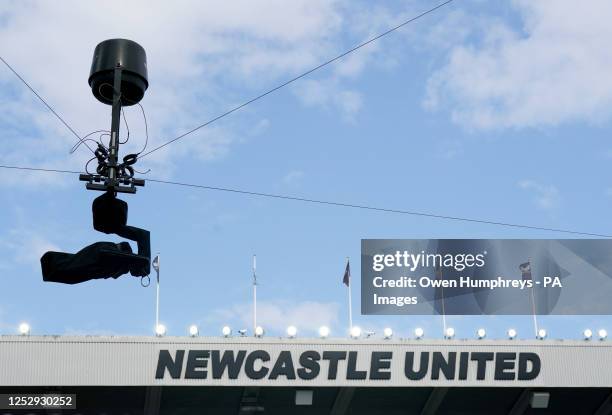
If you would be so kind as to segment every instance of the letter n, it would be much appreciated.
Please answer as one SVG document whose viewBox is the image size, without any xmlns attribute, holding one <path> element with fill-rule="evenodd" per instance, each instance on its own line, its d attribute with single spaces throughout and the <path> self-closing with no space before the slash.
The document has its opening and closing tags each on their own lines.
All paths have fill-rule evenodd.
<svg viewBox="0 0 612 415">
<path fill-rule="evenodd" d="M 185 350 L 176 350 L 176 359 L 173 360 L 171 355 L 168 350 L 160 350 L 157 367 L 156 374 L 156 379 L 163 379 L 165 374 L 166 368 L 172 379 L 179 379 L 181 375 Z"/>
</svg>

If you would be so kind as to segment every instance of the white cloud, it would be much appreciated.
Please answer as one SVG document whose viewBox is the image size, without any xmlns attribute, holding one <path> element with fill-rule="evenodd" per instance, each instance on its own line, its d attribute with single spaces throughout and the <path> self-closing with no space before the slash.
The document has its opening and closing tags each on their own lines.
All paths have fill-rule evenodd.
<svg viewBox="0 0 612 415">
<path fill-rule="evenodd" d="M 12 252 L 10 256 L 16 263 L 29 265 L 33 268 L 40 268 L 40 259 L 43 254 L 48 251 L 60 251 L 59 247 L 49 240 L 42 234 L 30 229 L 20 228 L 16 228 L 9 231 L 0 241 L 0 245 Z"/>
<path fill-rule="evenodd" d="M 355 90 L 345 89 L 339 85 L 339 81 L 332 79 L 318 80 L 310 79 L 303 80 L 292 89 L 301 102 L 307 106 L 316 106 L 321 107 L 328 111 L 333 110 L 339 110 L 345 121 L 353 121 L 355 116 L 360 110 L 363 104 L 363 100 L 361 94 Z"/>
<path fill-rule="evenodd" d="M 252 136 L 256 136 L 262 134 L 269 128 L 271 123 L 269 119 L 265 118 L 264 118 L 260 120 L 251 128 L 250 133 Z"/>
<path fill-rule="evenodd" d="M 0 14 L 0 48 L 2 55 L 80 134 L 109 127 L 109 108 L 94 100 L 87 83 L 93 50 L 98 41 L 115 37 L 129 38 L 139 42 L 147 51 L 150 87 L 143 101 L 149 121 L 150 148 L 195 126 L 240 102 L 245 98 L 319 63 L 343 48 L 341 40 L 348 11 L 341 0 L 300 0 L 289 2 L 278 0 L 215 2 L 182 1 L 180 5 L 159 1 L 100 1 L 69 1 L 51 3 L 42 1 L 6 3 Z M 71 157 L 67 153 L 75 139 L 7 69 L 0 67 L 0 124 L 3 130 L 2 141 L 10 142 L 0 159 L 3 163 L 56 166 L 79 171 L 90 154 L 83 148 Z M 171 174 L 178 158 L 191 157 L 206 161 L 224 156 L 248 128 L 233 117 L 211 127 L 207 127 L 167 150 L 154 153 L 139 164 L 139 168 L 151 167 L 165 175 Z M 366 52 L 362 57 L 349 60 L 335 73 L 325 75 L 333 78 L 314 101 L 330 108 L 337 108 L 348 118 L 362 107 L 360 94 L 341 86 L 340 78 L 354 76 L 362 71 L 363 61 L 372 52 Z M 140 149 L 144 131 L 138 108 L 126 110 L 132 133 L 131 143 L 125 146 L 125 152 Z M 264 121 L 255 130 L 265 129 L 269 121 Z"/>
<path fill-rule="evenodd" d="M 301 181 L 302 180 L 304 176 L 304 172 L 299 170 L 293 170 L 289 172 L 283 177 L 283 182 L 288 185 L 292 185 L 297 183 Z"/>
<path fill-rule="evenodd" d="M 424 50 L 447 50 L 460 44 L 466 40 L 470 34 L 472 34 L 483 22 L 482 18 L 479 19 L 471 15 L 460 9 L 453 9 L 448 11 L 440 17 L 439 23 L 431 26 L 429 30 L 418 34 L 421 36 L 419 42 L 415 42 L 415 47 Z"/>
<path fill-rule="evenodd" d="M 292 302 L 288 301 L 258 301 L 257 306 L 257 313 L 258 325 L 269 331 L 284 333 L 288 325 L 295 325 L 300 332 L 315 333 L 321 325 L 332 327 L 338 323 L 339 303 L 325 303 L 313 301 Z M 244 327 L 252 328 L 253 316 L 252 304 L 238 304 L 229 308 L 213 311 L 209 320 L 219 325 L 232 323 L 240 324 Z"/>
<path fill-rule="evenodd" d="M 609 46 L 609 40 L 612 36 L 612 3 L 605 0 L 594 0 L 580 8 L 571 0 L 517 0 L 513 3 L 524 24 L 518 30 L 491 18 L 481 19 L 478 25 L 483 26 L 482 39 L 477 43 L 464 44 L 452 48 L 447 64 L 430 78 L 425 106 L 431 109 L 449 108 L 454 120 L 470 128 L 512 128 L 552 126 L 574 121 L 601 122 L 609 119 L 612 114 L 612 78 L 608 76 L 612 62 L 612 50 Z"/>
<path fill-rule="evenodd" d="M 449 160 L 453 159 L 462 154 L 464 149 L 462 144 L 459 140 L 453 139 L 446 139 L 438 142 L 436 148 L 437 146 L 437 156 L 442 159 Z"/>
<path fill-rule="evenodd" d="M 533 200 L 537 207 L 543 210 L 550 210 L 555 208 L 559 205 L 560 197 L 558 189 L 552 185 L 544 185 L 532 180 L 523 180 L 518 183 L 519 188 L 529 191 L 533 194 Z"/>
</svg>

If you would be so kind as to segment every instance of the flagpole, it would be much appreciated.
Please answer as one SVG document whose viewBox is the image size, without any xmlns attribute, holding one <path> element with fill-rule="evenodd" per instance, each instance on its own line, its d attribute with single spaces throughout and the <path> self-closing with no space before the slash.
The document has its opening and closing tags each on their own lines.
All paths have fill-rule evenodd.
<svg viewBox="0 0 612 415">
<path fill-rule="evenodd" d="M 257 288 L 256 267 L 256 255 L 253 255 L 253 332 L 254 334 L 257 326 Z"/>
<path fill-rule="evenodd" d="M 156 256 L 152 262 L 153 267 L 156 272 L 156 293 L 155 322 L 155 331 L 159 326 L 159 313 L 160 291 L 160 256 L 158 252 Z"/>
<path fill-rule="evenodd" d="M 536 339 L 538 336 L 538 327 L 536 313 L 535 298 L 534 294 L 535 284 L 534 278 L 532 277 L 531 282 L 532 280 L 532 284 L 530 292 L 531 292 L 532 310 L 532 312 L 534 327 Z M 531 262 L 530 257 L 528 260 L 530 268 L 530 273 L 531 271 Z M 531 275 L 533 276 L 533 273 Z"/>
<path fill-rule="evenodd" d="M 535 287 L 532 285 L 531 291 L 532 307 L 532 311 L 534 326 L 535 334 L 537 338 L 538 335 L 538 327 L 536 313 L 535 305 L 534 290 Z"/>
<path fill-rule="evenodd" d="M 444 287 L 442 283 L 441 285 L 441 292 L 442 296 L 441 300 L 442 310 L 443 333 L 443 336 L 446 336 L 446 332 L 447 326 L 445 310 L 445 304 Z M 438 271 L 438 274 L 441 281 L 443 278 L 442 271 L 441 267 Z"/>
<path fill-rule="evenodd" d="M 446 320 L 445 307 L 444 288 L 445 287 L 441 287 L 442 293 L 442 311 L 443 331 L 443 336 L 446 336 L 447 323 Z"/>
<path fill-rule="evenodd" d="M 159 324 L 159 308 L 160 290 L 160 286 L 159 269 L 157 272 L 156 292 L 156 331 Z"/>
<path fill-rule="evenodd" d="M 348 295 L 349 315 L 349 334 L 351 331 L 353 326 L 352 317 L 352 301 L 351 296 L 352 286 L 350 274 L 349 273 L 348 288 Z M 347 261 L 347 266 L 349 266 L 349 258 L 348 256 L 346 257 Z"/>
</svg>

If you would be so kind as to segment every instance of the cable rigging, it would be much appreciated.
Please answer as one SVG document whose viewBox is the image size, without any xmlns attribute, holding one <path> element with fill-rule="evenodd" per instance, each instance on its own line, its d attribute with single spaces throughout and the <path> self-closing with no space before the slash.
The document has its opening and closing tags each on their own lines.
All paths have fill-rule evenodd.
<svg viewBox="0 0 612 415">
<path fill-rule="evenodd" d="M 612 234 L 603 234 L 567 229 L 522 224 L 482 219 L 439 214 L 432 212 L 407 210 L 401 209 L 374 206 L 337 201 L 325 200 L 288 195 L 259 192 L 241 189 L 197 184 L 149 178 L 149 182 L 214 191 L 224 192 L 244 195 L 315 204 L 348 208 L 373 211 L 384 213 L 390 213 L 424 217 L 435 219 L 476 223 L 498 226 L 569 234 L 594 237 L 612 238 Z M 0 169 L 8 169 L 54 173 L 79 174 L 80 172 L 76 171 L 44 168 L 39 168 L 18 166 L 0 165 Z"/>
<path fill-rule="evenodd" d="M 303 78 L 316 71 L 329 65 L 354 52 L 380 39 L 423 17 L 452 2 L 454 0 L 448 0 L 399 24 L 385 31 L 330 59 L 310 69 L 255 97 L 250 99 L 239 105 L 215 117 L 192 129 L 174 138 L 169 140 L 147 152 L 138 157 L 143 158 L 150 154 L 159 150 L 231 114 L 245 107 L 250 104 L 255 102 Z"/>
</svg>

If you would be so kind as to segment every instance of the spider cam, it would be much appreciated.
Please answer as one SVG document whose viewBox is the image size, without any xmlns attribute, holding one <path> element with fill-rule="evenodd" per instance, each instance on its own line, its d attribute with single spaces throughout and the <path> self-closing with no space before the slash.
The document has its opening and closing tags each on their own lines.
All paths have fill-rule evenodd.
<svg viewBox="0 0 612 415">
<path fill-rule="evenodd" d="M 88 82 L 96 99 L 112 107 L 111 128 L 108 148 L 100 142 L 94 156 L 98 162 L 95 174 L 80 174 L 79 179 L 87 182 L 86 189 L 105 192 L 93 200 L 92 204 L 93 226 L 95 230 L 108 234 L 114 234 L 136 242 L 138 247 L 138 252 L 134 254 L 129 243 L 98 242 L 88 246 L 74 254 L 59 252 L 46 252 L 41 259 L 42 272 L 44 281 L 73 284 L 101 278 L 116 278 L 127 273 L 144 278 L 150 274 L 150 233 L 146 230 L 127 225 L 128 206 L 126 202 L 117 198 L 117 193 L 136 193 L 136 186 L 144 186 L 144 180 L 134 178 L 134 165 L 138 159 L 138 154 L 129 154 L 119 163 L 119 131 L 122 106 L 128 106 L 136 104 L 142 99 L 148 86 L 146 56 L 144 49 L 135 42 L 123 39 L 111 39 L 101 42 L 95 49 L 92 65 Z"/>
</svg>

